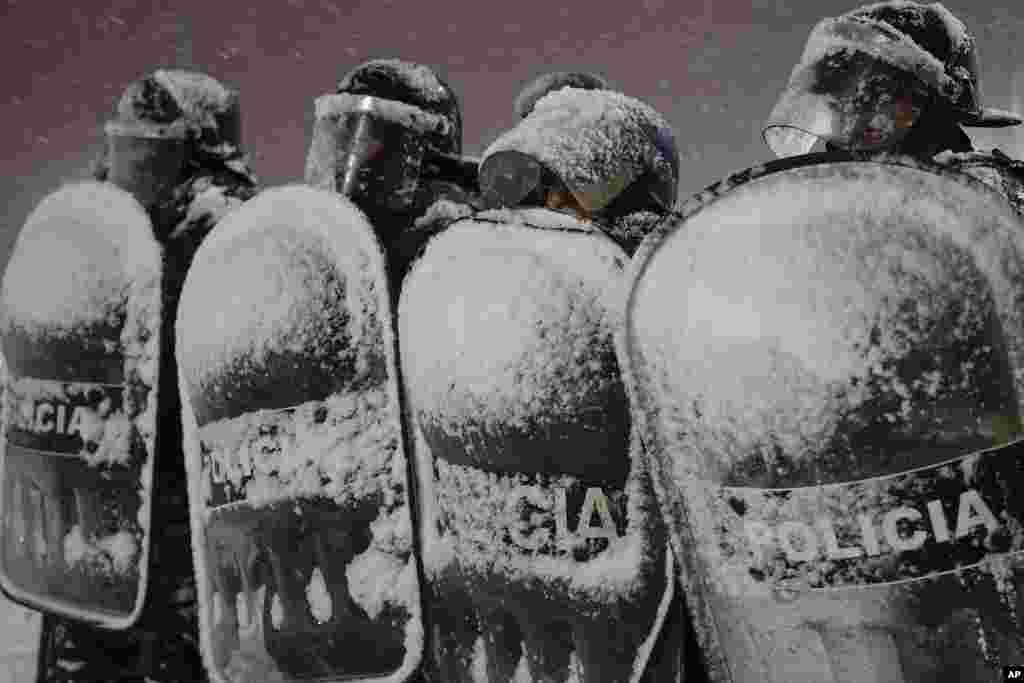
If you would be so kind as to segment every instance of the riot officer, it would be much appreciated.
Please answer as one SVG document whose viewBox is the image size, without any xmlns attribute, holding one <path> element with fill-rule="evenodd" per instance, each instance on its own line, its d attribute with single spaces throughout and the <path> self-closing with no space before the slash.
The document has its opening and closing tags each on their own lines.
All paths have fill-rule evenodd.
<svg viewBox="0 0 1024 683">
<path fill-rule="evenodd" d="M 835 18 L 825 18 L 813 28 L 802 56 L 770 116 L 762 135 L 776 156 L 783 157 L 808 153 L 821 141 L 827 149 L 857 152 L 891 152 L 923 159 L 941 161 L 990 183 L 1020 208 L 1024 199 L 1022 165 L 996 150 L 989 154 L 977 153 L 963 127 L 1003 127 L 1021 124 L 1019 115 L 983 106 L 976 43 L 964 24 L 940 3 L 883 2 L 860 7 Z"/>
<path fill-rule="evenodd" d="M 158 240 L 164 247 L 163 304 L 163 349 L 160 376 L 161 409 L 151 525 L 150 577 L 145 609 L 138 625 L 126 631 L 108 631 L 54 615 L 44 615 L 38 663 L 38 681 L 92 680 L 180 682 L 206 680 L 199 651 L 195 586 L 189 541 L 188 506 L 173 348 L 173 322 L 180 288 L 195 249 L 220 218 L 254 195 L 258 184 L 241 147 L 238 94 L 207 74 L 178 70 L 158 70 L 128 85 L 118 104 L 115 118 L 106 125 L 107 149 L 94 165 L 93 176 L 129 191 L 149 213 Z"/>
<path fill-rule="evenodd" d="M 462 117 L 458 99 L 453 89 L 428 66 L 400 59 L 377 59 L 359 65 L 342 77 L 335 94 L 317 98 L 316 122 L 306 164 L 306 181 L 315 186 L 334 190 L 352 199 L 369 217 L 389 256 L 389 269 L 395 294 L 406 266 L 429 235 L 429 231 L 413 228 L 431 206 L 442 200 L 451 206 L 479 207 L 476 160 L 462 156 Z"/>
</svg>

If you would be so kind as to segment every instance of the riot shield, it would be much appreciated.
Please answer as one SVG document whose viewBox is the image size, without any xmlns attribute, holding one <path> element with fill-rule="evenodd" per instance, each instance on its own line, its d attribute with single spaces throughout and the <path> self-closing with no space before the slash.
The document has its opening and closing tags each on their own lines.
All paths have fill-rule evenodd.
<svg viewBox="0 0 1024 683">
<path fill-rule="evenodd" d="M 896 157 L 829 162 L 817 155 L 749 170 L 693 198 L 675 223 L 648 238 L 632 265 L 624 326 L 617 341 L 636 418 L 652 463 L 657 493 L 680 561 L 683 584 L 713 681 L 736 683 L 917 683 L 999 679 L 1000 666 L 1024 660 L 1024 631 L 1018 598 L 1024 566 L 1024 504 L 1015 490 L 1024 480 L 1024 445 L 1020 438 L 1024 281 L 1022 224 L 1005 199 L 963 175 Z"/>
<path fill-rule="evenodd" d="M 0 548 L 0 585 L 9 597 L 29 607 L 115 629 L 129 628 L 140 615 L 146 591 L 161 321 L 161 253 L 145 210 L 127 193 L 109 184 L 86 182 L 65 187 L 49 195 L 32 211 L 19 235 L 2 282 L 2 345 L 6 363 L 3 442 L 0 464 L 0 507 L 3 521 Z"/>
<path fill-rule="evenodd" d="M 418 667 L 423 643 L 417 562 L 414 554 L 389 293 L 381 248 L 366 217 L 343 196 L 305 186 L 288 186 L 264 191 L 219 223 L 199 248 L 183 288 L 177 324 L 177 346 L 194 554 L 199 595 L 201 638 L 207 669 L 213 681 L 403 681 Z"/>
<path fill-rule="evenodd" d="M 413 430 L 425 579 L 429 586 L 432 665 L 442 681 L 601 681 L 676 680 L 679 658 L 661 648 L 657 658 L 667 671 L 647 672 L 647 663 L 672 600 L 674 566 L 629 411 L 614 352 L 612 332 L 619 320 L 626 254 L 598 230 L 567 215 L 543 209 L 488 211 L 454 223 L 432 239 L 404 282 L 399 307 L 399 338 Z"/>
</svg>

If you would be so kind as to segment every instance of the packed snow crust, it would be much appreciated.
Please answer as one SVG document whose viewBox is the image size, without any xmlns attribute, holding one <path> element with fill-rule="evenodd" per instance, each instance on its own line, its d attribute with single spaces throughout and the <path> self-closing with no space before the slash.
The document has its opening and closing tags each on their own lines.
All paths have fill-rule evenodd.
<svg viewBox="0 0 1024 683">
<path fill-rule="evenodd" d="M 199 248 L 182 292 L 178 326 L 179 352 L 192 391 L 207 391 L 226 371 L 239 364 L 260 367 L 271 353 L 301 352 L 337 368 L 356 385 L 381 371 L 379 338 L 382 333 L 378 299 L 381 285 L 374 279 L 378 246 L 364 215 L 343 197 L 300 185 L 264 191 L 220 222 Z M 225 282 L 244 283 L 244 286 L 224 286 Z"/>
<path fill-rule="evenodd" d="M 529 115 L 537 101 L 552 91 L 567 87 L 572 87 L 582 89 L 612 89 L 607 80 L 596 74 L 581 72 L 552 72 L 535 78 L 524 86 L 516 97 L 513 104 L 513 111 L 520 118 L 524 118 Z"/>
<path fill-rule="evenodd" d="M 607 201 L 649 168 L 662 177 L 676 177 L 675 160 L 665 156 L 659 136 L 675 141 L 673 129 L 659 113 L 639 100 L 609 90 L 588 90 L 568 87 L 550 93 L 537 101 L 529 115 L 491 144 L 484 153 L 484 158 L 501 151 L 516 151 L 534 157 L 557 174 L 585 205 Z"/>
<path fill-rule="evenodd" d="M 573 413 L 581 396 L 600 394 L 618 379 L 591 365 L 611 339 L 618 311 L 604 304 L 620 284 L 623 255 L 613 244 L 584 233 L 574 235 L 545 230 L 523 232 L 520 226 L 483 221 L 511 214 L 489 213 L 454 224 L 432 241 L 404 288 L 400 319 L 404 337 L 415 333 L 416 343 L 404 345 L 403 369 L 418 409 L 455 436 L 468 419 L 501 432 L 502 426 L 525 426 L 528 422 Z M 447 325 L 436 325 L 438 302 L 443 306 Z M 486 289 L 465 284 L 489 282 Z M 539 337 L 531 325 L 544 329 Z M 569 219 L 548 211 L 560 221 Z"/>
<path fill-rule="evenodd" d="M 161 250 L 154 238 L 149 218 L 137 201 L 124 191 L 106 183 L 84 182 L 64 186 L 43 199 L 25 222 L 4 276 L 2 298 L 2 330 L 9 343 L 14 334 L 44 350 L 49 343 L 81 340 L 81 344 L 121 355 L 121 407 L 116 411 L 108 404 L 80 409 L 73 424 L 83 441 L 78 457 L 101 471 L 108 467 L 137 466 L 139 506 L 136 518 L 119 520 L 120 531 L 109 537 L 95 538 L 67 528 L 59 542 L 70 554 L 61 570 L 82 569 L 88 583 L 102 582 L 108 574 L 117 574 L 136 585 L 136 599 L 129 613 L 112 615 L 108 608 L 91 609 L 88 595 L 72 603 L 47 595 L 24 595 L 27 600 L 62 614 L 99 621 L 113 628 L 123 628 L 134 621 L 142 607 L 147 583 L 149 525 L 158 398 L 161 315 Z M 68 378 L 23 377 L 16 366 L 5 368 L 4 449 L 9 425 L 23 424 L 22 407 L 40 400 L 63 402 L 90 390 L 94 384 L 67 382 Z M 99 492 L 79 489 L 75 493 L 88 505 L 97 506 Z M 16 595 L 24 593 L 4 577 L 5 587 Z M 15 471 L 4 471 L 3 478 L 18 477 Z"/>
<path fill-rule="evenodd" d="M 423 640 L 407 493 L 406 462 L 401 446 L 393 340 L 383 257 L 371 227 L 355 206 L 340 196 L 301 185 L 265 191 L 218 224 L 198 251 L 183 292 L 178 325 L 179 384 L 182 397 L 194 554 L 199 588 L 204 652 L 209 670 L 226 681 L 289 680 L 262 644 L 264 629 L 287 629 L 291 619 L 307 608 L 318 626 L 329 630 L 350 617 L 334 587 L 346 585 L 349 598 L 375 620 L 386 610 L 404 612 L 405 659 L 397 671 L 375 680 L 401 682 L 418 666 Z M 254 572 L 261 559 L 272 567 L 278 585 L 288 586 L 289 557 L 267 543 L 255 526 L 272 509 L 302 515 L 304 501 L 325 498 L 346 510 L 377 506 L 377 518 L 369 524 L 371 541 L 368 549 L 340 565 L 322 557 L 300 592 L 309 607 L 300 607 L 270 590 Z M 240 362 L 251 373 L 266 373 L 265 357 L 283 351 L 298 352 L 301 359 L 294 372 L 342 361 L 337 385 L 327 395 L 300 403 L 255 410 L 238 405 L 229 415 L 198 424 L 193 401 L 214 386 L 223 391 L 222 378 Z M 232 600 L 232 589 L 221 577 L 241 582 L 241 592 Z M 241 528 L 217 521 L 227 516 L 242 520 Z M 211 555 L 211 533 L 215 542 L 226 554 Z"/>
<path fill-rule="evenodd" d="M 1002 442 L 1000 422 L 1019 423 L 1022 382 L 1022 247 L 1020 218 L 1005 203 L 962 178 L 902 162 L 830 164 L 793 169 L 739 183 L 646 244 L 633 262 L 626 324 L 617 342 L 645 443 L 651 452 L 658 495 L 683 565 L 687 595 L 706 596 L 693 604 L 702 643 L 730 655 L 710 664 L 721 675 L 744 681 L 832 681 L 832 667 L 866 666 L 857 680 L 901 680 L 897 652 L 907 640 L 871 644 L 849 636 L 844 656 L 822 639 L 846 629 L 857 635 L 868 623 L 902 629 L 915 620 L 906 605 L 959 593 L 976 580 L 990 581 L 1005 597 L 1005 556 L 994 555 L 970 572 L 905 584 L 810 594 L 799 580 L 788 590 L 771 590 L 752 576 L 747 536 L 732 521 L 749 506 L 725 502 L 744 486 L 751 493 L 740 502 L 802 505 L 825 489 L 820 485 L 906 471 Z M 831 501 L 815 514 L 871 507 L 875 488 L 837 489 L 855 498 Z M 993 629 L 956 626 L 962 610 L 951 605 L 945 619 L 953 640 L 976 637 L 982 650 Z M 765 489 L 799 487 L 798 492 L 775 501 Z M 979 598 L 970 598 L 965 618 L 978 619 Z M 1007 346 L 992 334 L 996 319 Z M 859 437 L 861 453 L 843 445 Z M 764 638 L 763 650 L 749 639 Z M 781 660 L 768 652 L 789 652 Z M 939 653 L 945 646 L 923 645 Z"/>
</svg>

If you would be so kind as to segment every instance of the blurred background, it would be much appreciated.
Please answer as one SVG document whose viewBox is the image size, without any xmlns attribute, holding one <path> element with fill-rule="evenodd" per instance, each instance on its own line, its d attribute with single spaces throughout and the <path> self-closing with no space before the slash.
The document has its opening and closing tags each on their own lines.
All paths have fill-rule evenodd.
<svg viewBox="0 0 1024 683">
<path fill-rule="evenodd" d="M 399 57 L 435 66 L 459 94 L 463 108 L 465 153 L 476 155 L 515 121 L 511 104 L 520 87 L 532 77 L 553 70 L 583 69 L 601 73 L 622 91 L 655 106 L 675 126 L 683 158 L 680 193 L 688 196 L 729 173 L 771 158 L 759 131 L 816 21 L 862 4 L 843 0 L 691 0 L 687 2 L 660 0 L 596 3 L 592 0 L 513 0 L 509 2 L 385 0 L 298 0 L 254 2 L 199 0 L 91 0 L 78 6 L 58 0 L 5 0 L 0 26 L 4 68 L 0 97 L 0 268 L 5 266 L 18 230 L 35 203 L 65 180 L 87 177 L 89 164 L 103 149 L 102 127 L 127 83 L 159 67 L 198 68 L 241 91 L 244 141 L 256 171 L 266 186 L 301 180 L 310 136 L 314 97 L 331 92 L 345 71 L 370 58 Z M 946 4 L 973 32 L 979 48 L 986 105 L 1024 112 L 1024 45 L 1024 6 L 1015 0 L 952 0 Z M 1023 127 L 1000 130 L 969 129 L 977 148 L 999 147 L 1013 156 L 1024 157 Z M 9 669 L 1 655 L 31 644 L 30 622 L 10 608 L 7 632 L 0 632 L 0 683 Z"/>
</svg>

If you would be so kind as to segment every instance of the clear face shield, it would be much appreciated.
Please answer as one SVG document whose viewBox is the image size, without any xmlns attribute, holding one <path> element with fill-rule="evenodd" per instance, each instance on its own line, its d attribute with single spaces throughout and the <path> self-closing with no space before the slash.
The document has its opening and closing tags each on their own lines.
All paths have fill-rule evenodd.
<svg viewBox="0 0 1024 683">
<path fill-rule="evenodd" d="M 821 141 L 849 151 L 880 151 L 893 148 L 901 142 L 918 121 L 932 98 L 931 90 L 918 77 L 871 53 L 872 46 L 893 39 L 877 27 L 859 24 L 847 26 L 832 27 L 833 31 L 855 27 L 847 38 L 867 41 L 865 49 L 847 45 L 831 49 L 821 48 L 830 44 L 825 40 L 816 40 L 813 33 L 804 57 L 791 76 L 787 88 L 774 107 L 763 132 L 764 140 L 779 158 L 809 153 Z"/>
<path fill-rule="evenodd" d="M 373 97 L 342 94 L 322 97 L 317 100 L 317 118 L 307 175 L 315 185 L 325 185 L 357 202 L 393 211 L 405 211 L 412 207 L 419 187 L 422 165 L 427 152 L 431 135 L 445 135 L 449 124 L 441 117 L 400 102 Z"/>
</svg>

